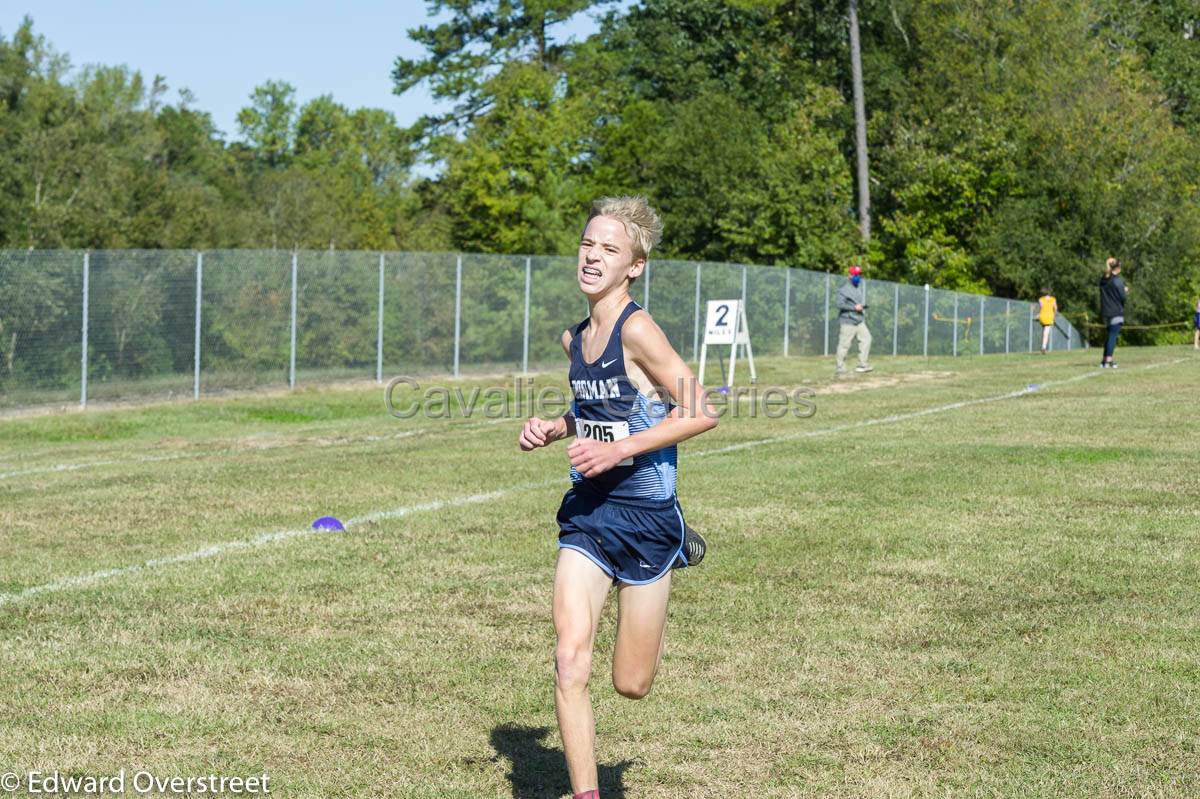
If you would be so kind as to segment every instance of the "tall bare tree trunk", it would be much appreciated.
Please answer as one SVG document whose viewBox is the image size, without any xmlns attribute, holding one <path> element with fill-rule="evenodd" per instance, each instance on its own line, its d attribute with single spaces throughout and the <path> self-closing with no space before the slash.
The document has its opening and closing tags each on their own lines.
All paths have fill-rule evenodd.
<svg viewBox="0 0 1200 799">
<path fill-rule="evenodd" d="M 857 175 L 860 231 L 865 245 L 870 239 L 871 229 L 869 177 L 865 111 L 857 5 L 857 0 L 848 0 L 848 9 L 856 131 Z"/>
</svg>

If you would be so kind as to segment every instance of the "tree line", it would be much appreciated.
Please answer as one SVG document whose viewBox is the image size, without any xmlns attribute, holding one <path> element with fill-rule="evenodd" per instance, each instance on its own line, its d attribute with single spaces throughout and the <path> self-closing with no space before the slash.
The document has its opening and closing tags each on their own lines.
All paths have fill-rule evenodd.
<svg viewBox="0 0 1200 799">
<path fill-rule="evenodd" d="M 561 254 L 571 253 L 589 199 L 605 193 L 644 193 L 661 210 L 667 227 L 661 257 L 841 270 L 851 260 L 861 260 L 872 277 L 1032 300 L 1048 287 L 1077 324 L 1096 312 L 1096 283 L 1106 255 L 1122 257 L 1131 285 L 1129 323 L 1151 325 L 1186 320 L 1200 290 L 1200 12 L 1190 0 L 859 0 L 874 216 L 872 240 L 865 244 L 857 232 L 850 66 L 846 0 L 454 0 L 430 0 L 430 24 L 408 32 L 425 54 L 395 61 L 392 77 L 398 94 L 424 82 L 447 110 L 404 128 L 381 109 L 349 109 L 327 95 L 300 105 L 288 83 L 265 80 L 238 116 L 238 135 L 227 142 L 185 89 L 172 100 L 165 78 L 147 79 L 123 67 L 72 68 L 27 18 L 0 46 L 0 248 L 348 249 Z M 559 36 L 564 23 L 583 13 L 602 16 L 597 32 L 579 41 Z M 1133 337 L 1169 339 L 1169 331 L 1132 332 Z"/>
</svg>

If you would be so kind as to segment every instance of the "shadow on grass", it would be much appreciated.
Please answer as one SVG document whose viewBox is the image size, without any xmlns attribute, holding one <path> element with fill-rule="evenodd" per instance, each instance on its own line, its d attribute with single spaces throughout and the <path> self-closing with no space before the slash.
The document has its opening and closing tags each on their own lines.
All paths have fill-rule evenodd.
<svg viewBox="0 0 1200 799">
<path fill-rule="evenodd" d="M 560 749 L 547 747 L 542 741 L 552 732 L 548 727 L 530 727 L 507 724 L 493 728 L 490 741 L 498 756 L 505 758 L 512 764 L 507 776 L 511 784 L 513 799 L 557 799 L 562 795 L 571 793 L 564 754 Z M 624 799 L 626 790 L 623 779 L 624 773 L 634 762 L 626 760 L 613 765 L 598 765 L 599 790 L 604 799 Z"/>
</svg>

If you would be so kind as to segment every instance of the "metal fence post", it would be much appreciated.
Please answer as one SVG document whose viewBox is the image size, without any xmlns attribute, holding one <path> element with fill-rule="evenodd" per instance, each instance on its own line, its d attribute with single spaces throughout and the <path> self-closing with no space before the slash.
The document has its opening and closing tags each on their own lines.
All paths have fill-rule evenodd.
<svg viewBox="0 0 1200 799">
<path fill-rule="evenodd" d="M 531 258 L 527 257 L 525 263 L 524 311 L 523 316 L 523 341 L 522 370 L 523 374 L 528 374 L 529 369 L 528 364 L 529 342 L 530 309 L 531 287 Z"/>
<path fill-rule="evenodd" d="M 650 262 L 647 260 L 643 274 L 644 279 L 643 292 L 643 300 L 642 307 L 647 310 L 649 309 L 650 283 Z"/>
<path fill-rule="evenodd" d="M 384 315 L 385 279 L 385 255 L 382 251 L 379 255 L 378 281 L 379 285 L 377 309 L 377 349 L 376 382 L 381 384 L 383 369 Z"/>
<path fill-rule="evenodd" d="M 81 383 L 80 406 L 86 408 L 87 398 L 88 358 L 89 295 L 90 254 L 86 251 L 83 256 L 82 315 L 81 331 L 82 339 L 81 368 Z"/>
<path fill-rule="evenodd" d="M 829 356 L 829 335 L 830 313 L 830 289 L 831 275 L 827 272 L 825 276 L 824 322 L 824 355 Z"/>
<path fill-rule="evenodd" d="M 952 356 L 957 357 L 958 332 L 959 314 L 959 300 L 958 293 L 954 292 L 954 299 L 953 323 L 952 340 Z"/>
<path fill-rule="evenodd" d="M 894 284 L 893 322 L 893 341 L 892 354 L 894 358 L 898 353 L 898 318 L 899 296 L 899 284 Z"/>
<path fill-rule="evenodd" d="M 698 359 L 699 344 L 700 309 L 701 293 L 701 264 L 697 262 L 695 273 L 695 294 L 694 317 L 693 346 L 693 360 Z"/>
<path fill-rule="evenodd" d="M 1030 304 L 1029 309 L 1030 311 L 1028 325 L 1028 340 L 1029 352 L 1033 353 L 1033 330 L 1034 310 L 1034 306 Z"/>
<path fill-rule="evenodd" d="M 298 274 L 297 253 L 293 252 L 291 263 L 291 302 L 289 378 L 289 387 L 294 389 L 295 384 L 297 326 L 297 278 Z"/>
<path fill-rule="evenodd" d="M 790 305 L 790 281 L 791 269 L 788 267 L 784 267 L 785 271 L 784 302 L 784 319 L 783 342 L 783 353 L 784 357 L 788 357 L 789 351 Z"/>
<path fill-rule="evenodd" d="M 986 354 L 985 349 L 984 333 L 985 313 L 985 299 L 981 294 L 980 299 L 979 323 L 980 355 Z"/>
<path fill-rule="evenodd" d="M 193 399 L 198 400 L 200 395 L 201 353 L 202 309 L 203 253 L 197 253 L 196 275 L 195 310 L 194 337 L 194 372 Z"/>
<path fill-rule="evenodd" d="M 1011 300 L 1006 300 L 1005 325 L 1005 355 L 1010 354 L 1010 343 L 1011 321 Z"/>
<path fill-rule="evenodd" d="M 745 314 L 747 298 L 747 266 L 742 264 L 742 280 L 741 293 L 742 313 Z"/>
<path fill-rule="evenodd" d="M 1068 320 L 1068 330 L 1066 334 L 1067 344 L 1067 350 L 1071 352 L 1072 346 L 1072 337 L 1070 324 Z"/>
<path fill-rule="evenodd" d="M 454 345 L 453 368 L 453 376 L 458 378 L 460 370 L 461 312 L 462 259 L 462 255 L 458 255 L 456 261 L 455 304 Z"/>
<path fill-rule="evenodd" d="M 924 303 L 924 323 L 923 346 L 923 356 L 928 358 L 929 313 L 930 287 L 928 283 L 924 287 L 925 294 Z"/>
</svg>

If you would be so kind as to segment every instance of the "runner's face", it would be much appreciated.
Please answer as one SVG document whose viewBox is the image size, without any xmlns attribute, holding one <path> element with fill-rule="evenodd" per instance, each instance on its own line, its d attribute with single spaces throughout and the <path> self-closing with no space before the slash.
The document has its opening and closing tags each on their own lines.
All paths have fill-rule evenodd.
<svg viewBox="0 0 1200 799">
<path fill-rule="evenodd" d="M 633 261 L 632 242 L 622 222 L 612 217 L 596 216 L 589 221 L 581 239 L 577 270 L 577 278 L 581 289 L 586 295 L 598 296 L 604 294 L 627 279 L 640 276 L 645 260 Z"/>
</svg>

